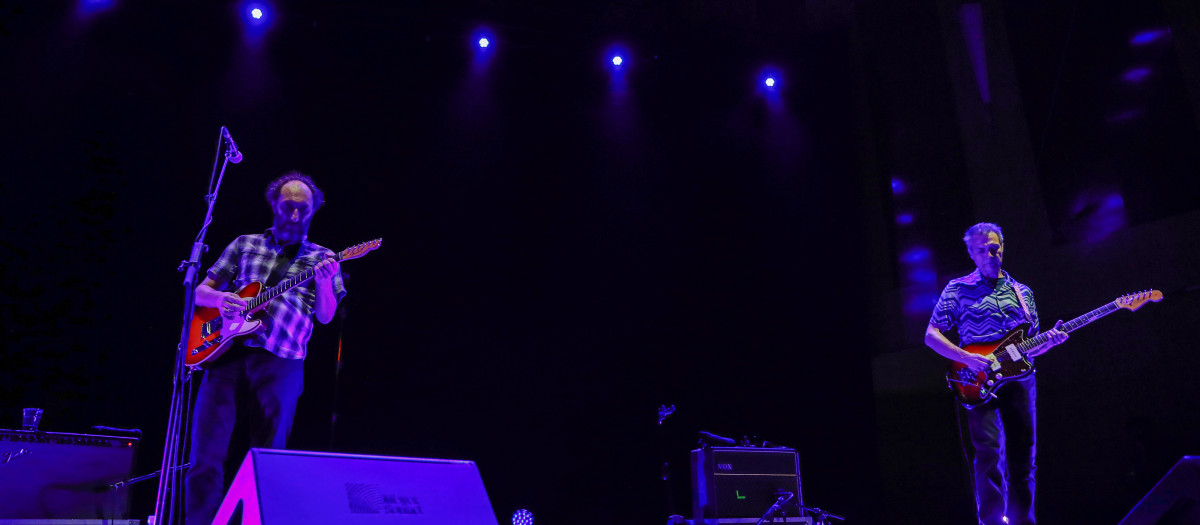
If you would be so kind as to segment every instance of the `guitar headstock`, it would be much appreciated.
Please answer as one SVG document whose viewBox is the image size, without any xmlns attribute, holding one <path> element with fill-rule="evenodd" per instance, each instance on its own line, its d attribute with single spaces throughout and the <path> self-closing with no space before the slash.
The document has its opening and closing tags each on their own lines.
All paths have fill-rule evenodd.
<svg viewBox="0 0 1200 525">
<path fill-rule="evenodd" d="M 1127 309 L 1131 311 L 1135 311 L 1147 302 L 1158 302 L 1162 300 L 1163 296 L 1162 292 L 1157 290 L 1149 290 L 1141 292 L 1135 293 L 1119 297 L 1115 301 L 1116 306 Z"/>
<path fill-rule="evenodd" d="M 347 260 L 359 258 L 372 251 L 380 247 L 382 240 L 381 238 L 354 245 L 348 248 L 339 253 L 339 258 L 342 260 Z"/>
</svg>

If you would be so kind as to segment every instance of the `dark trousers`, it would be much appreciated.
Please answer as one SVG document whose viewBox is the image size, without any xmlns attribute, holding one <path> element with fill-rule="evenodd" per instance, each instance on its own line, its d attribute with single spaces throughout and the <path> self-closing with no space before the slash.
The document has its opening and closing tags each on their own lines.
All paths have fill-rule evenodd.
<svg viewBox="0 0 1200 525">
<path fill-rule="evenodd" d="M 969 432 L 974 451 L 974 482 L 979 523 L 983 525 L 1004 525 L 1003 517 L 1007 516 L 1009 525 L 1036 524 L 1034 508 L 1036 461 L 1036 380 L 1032 377 L 1007 384 L 995 393 L 999 398 L 972 410 L 966 410 Z"/>
<path fill-rule="evenodd" d="M 204 373 L 197 397 L 191 429 L 190 468 L 185 477 L 185 508 L 187 525 L 210 525 L 226 491 L 224 464 L 228 455 L 235 424 L 241 411 L 248 426 L 251 447 L 284 449 L 291 429 L 298 399 L 303 389 L 303 359 L 282 359 L 265 350 L 236 345 Z"/>
</svg>

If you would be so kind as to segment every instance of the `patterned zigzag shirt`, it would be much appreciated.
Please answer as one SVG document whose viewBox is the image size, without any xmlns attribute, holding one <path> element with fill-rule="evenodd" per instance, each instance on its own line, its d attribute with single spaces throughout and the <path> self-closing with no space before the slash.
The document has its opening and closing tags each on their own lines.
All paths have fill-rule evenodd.
<svg viewBox="0 0 1200 525">
<path fill-rule="evenodd" d="M 929 324 L 944 332 L 956 329 L 960 338 L 959 346 L 997 341 L 1010 331 L 1026 321 L 1026 315 L 1016 294 L 1020 290 L 1029 309 L 1031 326 L 1027 335 L 1031 336 L 1039 333 L 1039 321 L 1032 291 L 1026 286 L 1017 282 L 1004 271 L 1002 277 L 989 283 L 977 270 L 970 274 L 950 281 L 941 294 L 934 308 Z"/>
<path fill-rule="evenodd" d="M 216 282 L 215 290 L 226 291 L 237 290 L 255 281 L 266 284 L 277 264 L 291 264 L 281 281 L 309 269 L 328 256 L 334 256 L 333 251 L 303 239 L 295 260 L 288 261 L 283 254 L 283 248 L 276 242 L 270 228 L 263 234 L 240 236 L 227 246 L 219 258 L 207 272 L 208 276 Z M 258 316 L 265 324 L 253 334 L 245 337 L 245 345 L 263 348 L 282 358 L 301 359 L 306 356 L 306 346 L 313 329 L 312 315 L 316 304 L 315 282 L 311 279 L 266 303 L 265 315 Z M 336 300 L 340 301 L 346 294 L 341 273 L 333 277 L 332 285 Z"/>
</svg>

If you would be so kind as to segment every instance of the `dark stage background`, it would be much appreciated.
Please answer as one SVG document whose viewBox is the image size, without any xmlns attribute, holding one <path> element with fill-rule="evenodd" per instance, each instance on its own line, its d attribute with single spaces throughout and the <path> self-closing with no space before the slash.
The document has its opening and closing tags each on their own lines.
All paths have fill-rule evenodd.
<svg viewBox="0 0 1200 525">
<path fill-rule="evenodd" d="M 961 523 L 971 518 L 971 494 L 936 356 L 920 343 L 931 302 L 946 280 L 972 270 L 958 237 L 970 223 L 992 219 L 1007 227 L 1010 271 L 1037 292 L 1043 319 L 1071 318 L 1126 292 L 1160 287 L 1169 300 L 1092 326 L 1041 362 L 1041 506 L 1046 523 L 1116 522 L 1181 454 L 1199 452 L 1189 328 L 1200 311 L 1196 158 L 1197 29 L 1194 8 L 1170 1 L 1098 14 L 1070 2 L 728 2 L 600 2 L 578 7 L 533 1 L 377 2 L 278 2 L 264 34 L 248 32 L 233 2 L 0 2 L 2 203 L 0 427 L 17 427 L 20 407 L 45 407 L 44 430 L 83 432 L 95 424 L 144 429 L 138 472 L 155 471 L 160 461 L 183 292 L 176 269 L 200 226 L 218 128 L 228 125 L 246 158 L 227 170 L 209 234 L 205 268 L 232 237 L 270 226 L 263 190 L 269 180 L 293 168 L 312 174 L 328 196 L 309 238 L 334 249 L 382 236 L 382 249 L 344 265 L 349 293 L 336 320 L 313 334 L 292 449 L 475 460 L 502 524 L 516 508 L 529 508 L 541 523 L 663 523 L 666 513 L 655 411 L 663 402 L 679 408 L 664 426 L 678 509 L 690 515 L 687 457 L 698 430 L 766 439 L 801 450 L 805 502 L 847 515 L 849 523 Z M 1131 47 L 1130 36 L 1158 28 L 1174 30 L 1145 47 Z M 153 485 L 135 491 L 135 517 L 148 514 Z M 619 75 L 606 66 L 607 51 L 626 50 Z M 472 46 L 477 31 L 489 30 L 493 44 L 484 54 Z M 757 88 L 767 68 L 781 79 L 774 91 Z M 1146 82 L 1122 82 L 1128 68 L 1144 65 Z M 978 16 L 982 56 L 970 36 Z M 983 78 L 971 57 L 986 56 Z"/>
</svg>

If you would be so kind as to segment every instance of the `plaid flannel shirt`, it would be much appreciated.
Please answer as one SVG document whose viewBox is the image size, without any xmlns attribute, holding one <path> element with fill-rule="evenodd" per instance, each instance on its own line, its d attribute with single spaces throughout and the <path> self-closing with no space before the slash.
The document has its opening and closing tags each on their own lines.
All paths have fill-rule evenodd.
<svg viewBox="0 0 1200 525">
<path fill-rule="evenodd" d="M 263 322 L 263 328 L 245 337 L 244 344 L 263 348 L 282 358 L 301 359 L 306 356 L 306 346 L 313 329 L 313 314 L 316 302 L 315 279 L 310 279 L 268 302 L 263 314 L 257 315 Z M 235 291 L 255 281 L 265 284 L 277 265 L 290 263 L 283 254 L 283 247 L 276 242 L 272 230 L 268 229 L 264 234 L 240 236 L 227 246 L 219 258 L 206 273 L 216 284 L 215 289 L 222 291 Z M 299 251 L 281 281 L 312 267 L 335 252 L 304 239 L 301 243 Z M 340 272 L 331 281 L 337 302 L 347 294 Z"/>
</svg>

